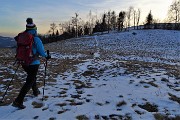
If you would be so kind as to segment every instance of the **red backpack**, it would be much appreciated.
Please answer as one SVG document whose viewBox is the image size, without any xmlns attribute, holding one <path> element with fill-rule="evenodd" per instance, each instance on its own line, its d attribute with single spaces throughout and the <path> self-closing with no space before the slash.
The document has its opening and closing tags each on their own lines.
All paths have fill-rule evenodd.
<svg viewBox="0 0 180 120">
<path fill-rule="evenodd" d="M 17 62 L 23 65 L 27 65 L 32 64 L 30 63 L 34 60 L 33 59 L 32 47 L 34 39 L 33 35 L 28 33 L 29 32 L 24 31 L 26 32 L 19 33 L 17 37 L 15 37 L 15 39 L 17 43 L 16 55 L 15 57 Z"/>
</svg>

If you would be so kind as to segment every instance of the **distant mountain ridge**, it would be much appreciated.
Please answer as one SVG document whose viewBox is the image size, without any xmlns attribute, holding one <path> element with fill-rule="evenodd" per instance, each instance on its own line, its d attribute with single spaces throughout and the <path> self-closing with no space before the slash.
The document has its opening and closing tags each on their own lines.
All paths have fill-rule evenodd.
<svg viewBox="0 0 180 120">
<path fill-rule="evenodd" d="M 6 37 L 0 36 L 0 48 L 6 48 L 13 47 L 17 44 L 16 43 L 14 39 L 10 37 Z"/>
</svg>

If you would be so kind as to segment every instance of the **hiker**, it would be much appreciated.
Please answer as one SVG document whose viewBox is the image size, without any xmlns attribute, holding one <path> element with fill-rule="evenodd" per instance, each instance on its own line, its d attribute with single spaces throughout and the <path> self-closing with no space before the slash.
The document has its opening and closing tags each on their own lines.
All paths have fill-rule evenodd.
<svg viewBox="0 0 180 120">
<path fill-rule="evenodd" d="M 18 96 L 14 101 L 12 105 L 12 106 L 17 107 L 20 109 L 24 109 L 26 106 L 23 105 L 24 98 L 29 90 L 32 88 L 34 97 L 35 96 L 39 96 L 37 95 L 41 93 L 40 92 L 36 84 L 36 77 L 40 63 L 40 61 L 38 57 L 39 55 L 46 58 L 47 59 L 51 58 L 49 57 L 51 56 L 47 55 L 44 49 L 44 47 L 41 40 L 37 35 L 37 28 L 35 24 L 33 23 L 33 19 L 31 18 L 27 18 L 26 23 L 27 21 L 25 33 L 26 32 L 30 34 L 33 35 L 32 52 L 32 53 L 35 57 L 34 56 L 32 62 L 28 65 L 23 65 L 22 63 L 22 67 L 27 74 L 26 81 L 22 88 L 21 88 L 20 92 Z M 17 35 L 15 38 L 16 42 L 18 38 L 18 36 Z"/>
</svg>

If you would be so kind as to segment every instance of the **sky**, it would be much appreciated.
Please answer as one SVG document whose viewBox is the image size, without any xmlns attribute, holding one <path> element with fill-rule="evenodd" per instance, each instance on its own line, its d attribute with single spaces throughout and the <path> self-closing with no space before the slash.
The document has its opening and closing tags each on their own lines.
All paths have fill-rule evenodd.
<svg viewBox="0 0 180 120">
<path fill-rule="evenodd" d="M 60 23 L 71 20 L 71 18 L 75 16 L 75 13 L 78 13 L 80 18 L 84 20 L 86 19 L 91 9 L 93 15 L 97 15 L 96 14 L 100 17 L 104 12 L 108 12 L 109 10 L 114 11 L 115 11 L 117 15 L 121 10 L 127 11 L 130 6 L 132 6 L 136 9 L 140 8 L 141 10 L 141 22 L 142 24 L 151 9 L 152 13 L 152 14 L 155 19 L 164 20 L 167 15 L 167 12 L 169 7 L 172 3 L 173 0 L 0 0 L 0 35 L 3 36 L 8 36 L 12 37 L 21 32 L 25 29 L 26 22 L 26 18 L 30 17 L 34 19 L 34 22 L 38 28 L 38 32 L 41 34 L 46 34 L 50 28 L 50 24 L 54 22 L 58 25 Z"/>
</svg>

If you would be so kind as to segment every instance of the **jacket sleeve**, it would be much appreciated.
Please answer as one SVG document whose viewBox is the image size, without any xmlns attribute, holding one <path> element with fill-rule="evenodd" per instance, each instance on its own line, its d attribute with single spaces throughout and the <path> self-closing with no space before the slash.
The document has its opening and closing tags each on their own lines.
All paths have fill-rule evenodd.
<svg viewBox="0 0 180 120">
<path fill-rule="evenodd" d="M 34 40 L 37 51 L 38 54 L 43 57 L 47 57 L 47 55 L 44 49 L 43 43 L 42 42 L 40 38 L 38 37 L 34 37 Z"/>
</svg>

